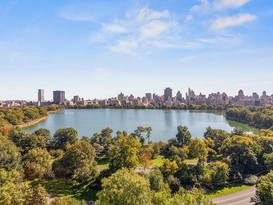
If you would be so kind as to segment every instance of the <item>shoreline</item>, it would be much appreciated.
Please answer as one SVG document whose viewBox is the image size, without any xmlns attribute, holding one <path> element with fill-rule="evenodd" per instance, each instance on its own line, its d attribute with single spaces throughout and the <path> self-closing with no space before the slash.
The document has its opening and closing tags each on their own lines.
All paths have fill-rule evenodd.
<svg viewBox="0 0 273 205">
<path fill-rule="evenodd" d="M 17 127 L 18 127 L 22 129 L 35 125 L 49 118 L 49 114 L 55 113 L 61 111 L 61 109 L 54 111 L 48 111 L 46 116 L 44 116 L 40 118 L 34 120 L 27 123 L 23 123 L 25 124 L 14 126 Z"/>
<path fill-rule="evenodd" d="M 49 116 L 48 115 L 37 119 L 21 125 L 17 125 L 16 127 L 22 128 L 26 128 L 34 125 L 38 123 L 47 119 L 48 119 Z"/>
</svg>

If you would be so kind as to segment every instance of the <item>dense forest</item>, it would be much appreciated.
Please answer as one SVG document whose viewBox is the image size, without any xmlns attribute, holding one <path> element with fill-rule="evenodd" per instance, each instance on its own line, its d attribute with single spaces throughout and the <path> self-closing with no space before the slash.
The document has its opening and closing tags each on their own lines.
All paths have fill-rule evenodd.
<svg viewBox="0 0 273 205">
<path fill-rule="evenodd" d="M 0 108 L 0 126 L 5 125 L 14 125 L 12 126 L 21 125 L 27 123 L 48 115 L 48 112 L 53 111 L 57 111 L 60 107 L 56 105 L 51 105 L 49 106 L 38 107 L 30 106 L 22 107 L 4 108 Z"/>
<path fill-rule="evenodd" d="M 225 114 L 228 119 L 248 124 L 257 128 L 262 129 L 269 129 L 273 130 L 273 107 L 232 107 L 226 109 Z"/>
<path fill-rule="evenodd" d="M 7 128 L 12 123 L 7 120 L 6 115 L 24 113 L 19 124 L 28 116 L 24 110 L 31 109 L 36 115 L 39 108 L 23 108 L 20 112 L 15 109 L 1 109 L 0 156 L 0 205 L 37 205 L 68 205 L 89 204 L 106 205 L 111 204 L 116 205 L 125 204 L 178 205 L 213 204 L 210 198 L 210 194 L 227 187 L 250 185 L 257 185 L 257 193 L 261 199 L 261 204 L 272 205 L 273 201 L 273 145 L 273 132 L 268 129 L 260 130 L 259 135 L 247 134 L 242 130 L 235 130 L 230 133 L 208 127 L 202 139 L 192 137 L 187 127 L 181 125 L 177 127 L 177 134 L 166 142 L 152 142 L 151 136 L 152 128 L 139 126 L 132 134 L 125 131 L 113 132 L 112 128 L 106 128 L 90 137 L 80 136 L 74 128 L 61 128 L 52 135 L 48 129 L 39 129 L 31 134 L 26 134 L 19 128 L 15 126 Z M 271 112 L 264 109 L 253 111 L 267 114 Z"/>
</svg>

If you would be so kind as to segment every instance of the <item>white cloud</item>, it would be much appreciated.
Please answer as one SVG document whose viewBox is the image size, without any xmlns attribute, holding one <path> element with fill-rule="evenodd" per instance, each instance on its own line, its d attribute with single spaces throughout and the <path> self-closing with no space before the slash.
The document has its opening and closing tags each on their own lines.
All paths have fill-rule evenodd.
<svg viewBox="0 0 273 205">
<path fill-rule="evenodd" d="M 170 17 L 170 15 L 169 11 L 165 10 L 161 12 L 146 8 L 141 8 L 143 9 L 140 9 L 136 18 L 136 20 L 141 22 L 142 21 L 149 21 L 163 18 Z"/>
<path fill-rule="evenodd" d="M 249 2 L 251 0 L 215 0 L 214 4 L 214 8 L 217 10 L 234 9 L 239 8 L 243 6 Z"/>
<path fill-rule="evenodd" d="M 141 36 L 145 38 L 148 38 L 157 36 L 164 32 L 168 30 L 171 25 L 172 24 L 164 22 L 158 21 L 152 21 L 145 25 L 140 29 Z"/>
<path fill-rule="evenodd" d="M 131 54 L 132 55 L 137 55 L 137 54 L 134 50 L 138 48 L 138 44 L 139 42 L 135 39 L 129 39 L 127 40 L 123 40 L 117 41 L 119 42 L 115 45 L 109 47 L 111 50 L 119 53 Z"/>
<path fill-rule="evenodd" d="M 104 22 L 101 30 L 91 39 L 93 44 L 95 39 L 98 39 L 98 43 L 105 43 L 108 48 L 115 52 L 123 53 L 133 55 L 137 55 L 141 53 L 150 53 L 152 49 L 157 48 L 165 49 L 168 48 L 175 48 L 180 47 L 177 41 L 179 34 L 178 28 L 179 24 L 170 14 L 168 10 L 159 11 L 147 8 L 141 8 L 129 12 L 122 18 L 117 18 L 108 22 Z"/>
<path fill-rule="evenodd" d="M 235 9 L 239 8 L 243 6 L 249 2 L 251 1 L 249 0 L 200 0 L 200 4 L 198 5 L 193 6 L 191 10 L 194 11 L 208 12 L 211 11 L 220 11 L 230 9 Z"/>
<path fill-rule="evenodd" d="M 186 16 L 185 20 L 186 22 L 190 22 L 194 20 L 192 19 L 194 19 L 192 15 L 187 15 L 189 16 Z"/>
<path fill-rule="evenodd" d="M 211 29 L 215 30 L 219 30 L 224 29 L 230 27 L 238 26 L 255 20 L 258 18 L 256 16 L 248 13 L 243 13 L 245 14 L 240 14 L 233 16 L 226 17 L 222 17 L 218 18 L 212 22 L 211 27 Z"/>
<path fill-rule="evenodd" d="M 103 26 L 103 30 L 107 32 L 114 33 L 126 33 L 127 31 L 128 30 L 124 27 L 118 24 L 107 24 Z"/>
</svg>

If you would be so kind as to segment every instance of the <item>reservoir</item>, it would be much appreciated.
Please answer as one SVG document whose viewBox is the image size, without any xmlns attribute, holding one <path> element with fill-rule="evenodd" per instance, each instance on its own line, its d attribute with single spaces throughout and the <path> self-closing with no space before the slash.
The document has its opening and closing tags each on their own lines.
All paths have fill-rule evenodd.
<svg viewBox="0 0 273 205">
<path fill-rule="evenodd" d="M 52 135 L 54 134 L 57 129 L 71 127 L 78 131 L 79 137 L 86 136 L 91 137 L 94 133 L 98 132 L 107 127 L 113 128 L 113 136 L 116 136 L 116 132 L 125 130 L 129 133 L 133 132 L 138 126 L 148 127 L 152 127 L 151 141 L 166 141 L 171 138 L 174 138 L 177 132 L 177 126 L 182 125 L 188 127 L 193 137 L 202 138 L 207 127 L 210 126 L 214 129 L 222 129 L 230 133 L 235 128 L 242 128 L 246 131 L 251 132 L 256 132 L 257 130 L 246 125 L 239 123 L 228 121 L 225 116 L 218 113 L 203 112 L 199 111 L 179 110 L 161 110 L 139 109 L 66 109 L 55 113 L 50 114 L 49 118 L 32 126 L 25 128 L 24 132 L 31 133 L 40 128 L 45 128 L 50 130 Z"/>
</svg>

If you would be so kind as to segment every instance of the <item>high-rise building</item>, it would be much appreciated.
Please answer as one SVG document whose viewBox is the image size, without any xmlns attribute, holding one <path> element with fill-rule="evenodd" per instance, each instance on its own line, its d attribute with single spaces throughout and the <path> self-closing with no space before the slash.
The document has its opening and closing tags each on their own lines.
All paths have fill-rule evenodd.
<svg viewBox="0 0 273 205">
<path fill-rule="evenodd" d="M 148 100 L 150 102 L 152 99 L 152 94 L 150 93 L 146 93 L 145 96 Z"/>
<path fill-rule="evenodd" d="M 172 89 L 168 87 L 164 90 L 164 101 L 166 102 L 170 96 L 170 99 L 172 99 Z"/>
<path fill-rule="evenodd" d="M 80 100 L 80 97 L 78 96 L 74 96 L 73 101 L 76 105 Z"/>
<path fill-rule="evenodd" d="M 44 89 L 38 89 L 38 103 L 43 103 L 45 101 L 44 96 Z"/>
<path fill-rule="evenodd" d="M 62 104 L 65 100 L 65 91 L 53 91 L 53 102 L 56 104 Z"/>
<path fill-rule="evenodd" d="M 176 100 L 182 102 L 183 98 L 182 100 L 182 95 L 180 91 L 178 91 L 176 95 Z"/>
<path fill-rule="evenodd" d="M 239 99 L 243 99 L 244 98 L 244 94 L 243 90 L 239 90 L 238 93 L 238 95 Z"/>
<path fill-rule="evenodd" d="M 124 94 L 121 92 L 118 96 L 118 100 L 123 101 L 124 99 Z"/>
</svg>

